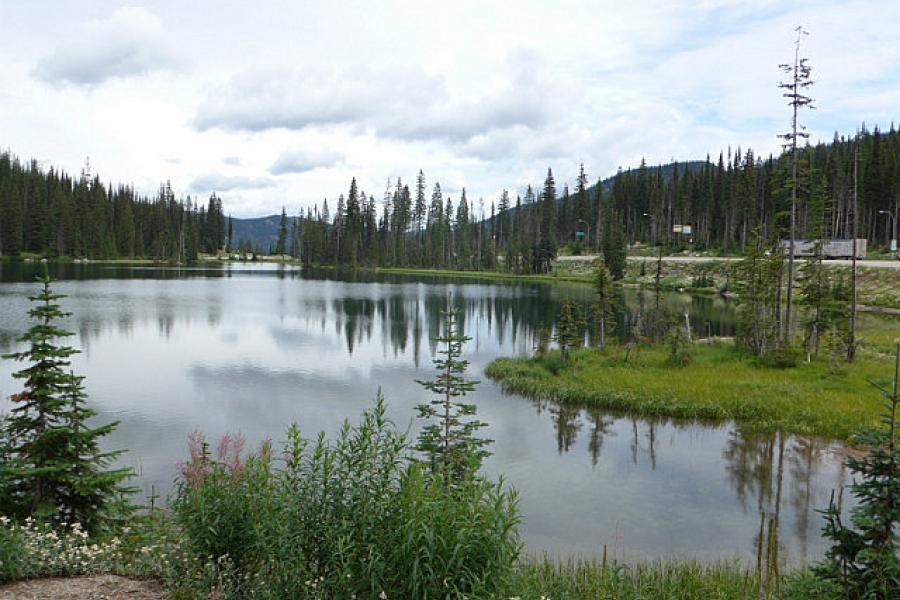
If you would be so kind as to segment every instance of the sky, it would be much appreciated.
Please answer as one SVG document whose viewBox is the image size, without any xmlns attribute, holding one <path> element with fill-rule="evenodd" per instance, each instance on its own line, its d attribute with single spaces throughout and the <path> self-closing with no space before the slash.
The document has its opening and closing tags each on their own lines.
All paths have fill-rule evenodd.
<svg viewBox="0 0 900 600">
<path fill-rule="evenodd" d="M 813 67 L 815 109 L 800 116 L 814 141 L 853 134 L 861 123 L 890 127 L 900 104 L 900 1 L 774 1 L 770 0 L 586 1 L 303 1 L 81 2 L 0 0 L 0 149 L 77 174 L 86 164 L 105 181 L 130 184 L 149 195 L 168 179 L 177 195 L 205 199 L 214 191 L 222 197 L 226 211 L 239 218 L 297 211 L 347 192 L 352 177 L 379 201 L 398 176 L 411 185 L 421 168 L 429 189 L 436 182 L 455 199 L 464 186 L 470 200 L 484 199 L 486 211 L 504 188 L 520 193 L 528 183 L 540 186 L 549 166 L 560 186 L 573 184 L 582 162 L 591 181 L 640 164 L 699 159 L 738 147 L 764 155 L 780 151 L 779 135 L 790 126 L 790 110 L 776 85 L 783 77 L 777 65 L 792 61 L 797 25 L 807 29 L 800 51 Z"/>
</svg>

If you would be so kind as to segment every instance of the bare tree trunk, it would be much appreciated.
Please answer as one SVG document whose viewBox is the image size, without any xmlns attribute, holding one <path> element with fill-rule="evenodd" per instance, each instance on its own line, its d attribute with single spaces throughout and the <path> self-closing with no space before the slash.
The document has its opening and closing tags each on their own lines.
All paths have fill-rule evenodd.
<svg viewBox="0 0 900 600">
<path fill-rule="evenodd" d="M 856 351 L 856 324 L 857 302 L 857 261 L 858 213 L 858 164 L 859 140 L 857 139 L 854 152 L 853 189 L 853 222 L 851 230 L 853 239 L 852 244 L 852 264 L 851 287 L 851 301 L 850 322 L 848 340 L 847 359 L 852 362 L 854 360 Z"/>
</svg>

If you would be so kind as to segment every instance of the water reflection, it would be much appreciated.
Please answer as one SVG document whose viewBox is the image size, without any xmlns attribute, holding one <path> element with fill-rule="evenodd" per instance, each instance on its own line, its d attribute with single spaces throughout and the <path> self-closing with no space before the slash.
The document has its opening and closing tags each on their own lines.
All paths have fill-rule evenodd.
<svg viewBox="0 0 900 600">
<path fill-rule="evenodd" d="M 600 554 L 606 544 L 618 558 L 631 559 L 674 555 L 712 560 L 740 556 L 749 564 L 772 565 L 809 560 L 823 553 L 817 509 L 826 506 L 830 490 L 844 483 L 840 447 L 821 440 L 751 433 L 731 424 L 645 419 L 593 408 L 534 401 L 506 394 L 480 374 L 495 356 L 528 355 L 552 325 L 562 300 L 571 297 L 587 309 L 593 297 L 591 287 L 503 284 L 477 280 L 305 272 L 268 266 L 187 270 L 112 268 L 96 265 L 60 266 L 58 290 L 69 295 L 64 306 L 76 314 L 67 323 L 85 352 L 75 358 L 75 370 L 85 375 L 93 407 L 122 423 L 109 445 L 131 449 L 125 459 L 139 470 L 144 495 L 171 490 L 175 462 L 184 458 L 186 434 L 198 426 L 211 437 L 239 429 L 253 442 L 271 436 L 277 439 L 292 420 L 306 432 L 335 431 L 344 418 L 355 419 L 382 386 L 392 420 L 415 436 L 414 408 L 425 396 L 414 380 L 429 377 L 447 292 L 461 311 L 460 324 L 472 339 L 465 349 L 474 377 L 483 379 L 473 397 L 495 443 L 485 468 L 492 474 L 504 474 L 520 491 L 528 552 L 558 554 Z M 36 266 L 0 266 L 0 351 L 16 349 Z M 675 294 L 660 299 L 679 312 L 688 311 L 697 334 L 729 335 L 733 329 L 732 308 L 720 299 Z M 618 313 L 620 337 L 655 297 L 626 289 Z M 10 377 L 14 364 L 1 362 L 0 391 L 4 399 L 20 385 Z"/>
</svg>

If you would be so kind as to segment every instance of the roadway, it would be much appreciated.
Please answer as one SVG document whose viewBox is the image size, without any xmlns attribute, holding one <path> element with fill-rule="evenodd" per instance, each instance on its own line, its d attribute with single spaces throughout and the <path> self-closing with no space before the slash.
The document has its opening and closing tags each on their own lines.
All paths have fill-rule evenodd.
<svg viewBox="0 0 900 600">
<path fill-rule="evenodd" d="M 697 256 L 664 256 L 662 261 L 673 263 L 703 263 L 726 262 L 735 262 L 743 260 L 739 257 L 719 257 Z M 876 268 L 900 269 L 900 260 L 857 260 L 857 267 Z M 599 255 L 580 255 L 578 256 L 560 256 L 556 259 L 561 262 L 589 262 L 597 259 Z M 845 266 L 852 266 L 852 261 L 848 259 L 825 260 L 826 265 Z M 638 260 L 648 262 L 655 262 L 658 257 L 650 256 L 628 256 L 628 260 Z M 797 258 L 798 262 L 805 259 Z"/>
</svg>

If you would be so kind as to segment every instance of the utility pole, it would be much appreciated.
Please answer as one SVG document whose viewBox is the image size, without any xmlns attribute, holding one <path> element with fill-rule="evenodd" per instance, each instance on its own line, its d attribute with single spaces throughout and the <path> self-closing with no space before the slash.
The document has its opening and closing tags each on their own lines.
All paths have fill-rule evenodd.
<svg viewBox="0 0 900 600">
<path fill-rule="evenodd" d="M 852 251 L 851 300 L 850 322 L 849 327 L 847 357 L 848 361 L 852 362 L 855 358 L 856 346 L 855 336 L 856 332 L 857 294 L 857 257 L 858 251 L 857 247 L 858 229 L 858 172 L 859 150 L 859 135 L 857 135 L 854 152 L 853 186 L 853 200 Z"/>
<path fill-rule="evenodd" d="M 796 234 L 796 209 L 798 182 L 797 138 L 809 138 L 809 133 L 805 132 L 805 127 L 798 124 L 798 110 L 803 107 L 816 108 L 812 105 L 813 99 L 801 92 L 814 83 L 810 78 L 812 68 L 807 63 L 807 59 L 798 57 L 802 36 L 809 34 L 799 25 L 795 30 L 797 34 L 793 64 L 783 64 L 779 65 L 783 72 L 790 75 L 790 80 L 779 84 L 779 88 L 788 90 L 781 95 L 789 99 L 788 103 L 792 108 L 792 128 L 790 132 L 778 136 L 786 140 L 785 147 L 791 149 L 792 173 L 790 223 L 787 291 L 785 321 L 782 341 L 789 341 L 792 330 L 795 244 Z"/>
</svg>

